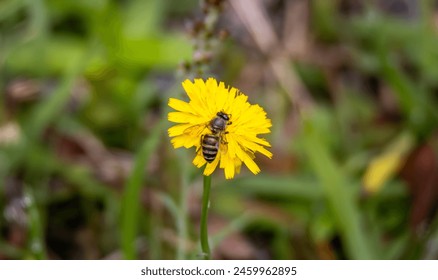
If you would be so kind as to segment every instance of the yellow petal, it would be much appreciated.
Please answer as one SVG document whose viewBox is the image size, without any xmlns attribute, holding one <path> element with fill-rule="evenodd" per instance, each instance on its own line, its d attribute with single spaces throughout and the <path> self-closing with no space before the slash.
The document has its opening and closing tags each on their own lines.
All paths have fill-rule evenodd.
<svg viewBox="0 0 438 280">
<path fill-rule="evenodd" d="M 391 142 L 384 153 L 378 156 L 371 161 L 363 178 L 363 185 L 366 191 L 372 193 L 378 192 L 381 188 L 400 168 L 404 164 L 408 152 L 410 151 L 414 144 L 414 137 L 409 133 L 402 133 L 395 141 Z"/>
<path fill-rule="evenodd" d="M 198 152 L 195 157 L 193 161 L 193 163 L 196 167 L 200 168 L 201 167 L 207 163 L 203 157 L 201 152 L 200 154 L 199 152 Z"/>
<path fill-rule="evenodd" d="M 261 171 L 260 170 L 256 163 L 251 159 L 252 154 L 248 152 L 243 150 L 240 146 L 241 145 L 237 145 L 236 149 L 236 153 L 240 160 L 242 160 L 248 168 L 252 173 L 257 174 Z"/>
<path fill-rule="evenodd" d="M 235 173 L 238 174 L 240 173 L 241 169 L 242 161 L 236 157 L 235 160 L 234 167 L 235 165 Z"/>
<path fill-rule="evenodd" d="M 207 165 L 205 169 L 203 174 L 207 176 L 211 175 L 213 173 L 217 166 L 220 160 L 220 154 L 218 154 L 214 161 L 210 163 L 207 163 Z"/>
<path fill-rule="evenodd" d="M 398 170 L 401 165 L 402 161 L 402 157 L 396 154 L 388 154 L 377 158 L 372 161 L 364 177 L 363 183 L 367 191 L 372 193 L 377 192 L 384 183 Z"/>
<path fill-rule="evenodd" d="M 184 135 L 181 135 L 177 136 L 171 139 L 171 142 L 173 146 L 175 149 L 178 148 L 183 147 L 185 142 L 186 142 L 186 136 Z"/>
<path fill-rule="evenodd" d="M 186 102 L 173 98 L 169 98 L 168 105 L 170 107 L 178 111 L 189 113 L 192 113 L 193 111 L 192 107 Z"/>
<path fill-rule="evenodd" d="M 191 81 L 187 79 L 182 84 L 183 87 L 185 91 L 189 97 L 191 101 L 194 100 L 199 100 L 200 92 L 199 88 L 195 86 L 195 84 L 191 82 Z"/>
<path fill-rule="evenodd" d="M 226 160 L 224 172 L 225 172 L 225 178 L 228 179 L 232 179 L 234 177 L 236 168 L 235 169 L 234 161 L 233 161 L 229 158 L 226 159 Z"/>
<path fill-rule="evenodd" d="M 251 150 L 255 152 L 259 152 L 268 157 L 268 158 L 272 158 L 272 153 L 270 152 L 260 145 L 248 140 L 243 136 L 236 136 L 236 141 L 238 141 L 241 146 Z"/>
<path fill-rule="evenodd" d="M 177 136 L 182 134 L 188 129 L 191 127 L 193 127 L 193 125 L 189 124 L 180 124 L 169 128 L 168 131 L 169 136 L 172 137 Z"/>
<path fill-rule="evenodd" d="M 186 123 L 199 124 L 205 122 L 203 118 L 189 113 L 181 112 L 171 112 L 169 113 L 168 114 L 168 120 L 172 122 L 179 123 Z"/>
</svg>

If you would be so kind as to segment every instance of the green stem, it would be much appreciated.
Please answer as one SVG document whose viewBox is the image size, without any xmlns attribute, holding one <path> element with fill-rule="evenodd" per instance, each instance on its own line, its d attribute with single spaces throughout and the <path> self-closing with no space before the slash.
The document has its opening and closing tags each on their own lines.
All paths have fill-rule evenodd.
<svg viewBox="0 0 438 280">
<path fill-rule="evenodd" d="M 208 225 L 207 220 L 208 216 L 209 200 L 211 185 L 211 176 L 204 176 L 204 185 L 202 201 L 201 219 L 200 224 L 200 238 L 202 251 L 203 259 L 206 260 L 210 259 L 210 249 L 208 241 Z"/>
</svg>

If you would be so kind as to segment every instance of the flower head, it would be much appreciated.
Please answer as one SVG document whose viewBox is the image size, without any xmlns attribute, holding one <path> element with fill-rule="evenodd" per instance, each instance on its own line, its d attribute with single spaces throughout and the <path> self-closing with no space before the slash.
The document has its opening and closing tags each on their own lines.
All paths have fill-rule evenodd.
<svg viewBox="0 0 438 280">
<path fill-rule="evenodd" d="M 224 170 L 226 179 L 232 179 L 235 174 L 240 172 L 242 161 L 254 175 L 259 173 L 260 169 L 254 161 L 256 151 L 270 158 L 273 154 L 264 147 L 270 147 L 269 142 L 257 135 L 270 133 L 271 121 L 267 118 L 266 113 L 260 105 L 252 105 L 247 101 L 248 97 L 240 92 L 235 88 L 226 88 L 223 82 L 218 83 L 214 78 L 210 78 L 205 81 L 201 79 L 189 80 L 185 80 L 182 85 L 190 99 L 189 103 L 170 97 L 168 105 L 177 111 L 168 113 L 168 120 L 177 124 L 169 128 L 168 132 L 174 148 L 183 147 L 187 148 L 196 147 L 196 155 L 192 163 L 199 168 L 206 164 L 204 175 L 211 175 L 218 166 Z"/>
</svg>

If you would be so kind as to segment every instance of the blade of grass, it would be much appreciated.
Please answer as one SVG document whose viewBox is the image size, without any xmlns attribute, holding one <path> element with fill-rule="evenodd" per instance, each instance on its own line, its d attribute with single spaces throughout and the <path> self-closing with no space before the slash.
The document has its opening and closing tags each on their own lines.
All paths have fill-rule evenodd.
<svg viewBox="0 0 438 280">
<path fill-rule="evenodd" d="M 135 239 L 137 232 L 137 228 L 140 209 L 140 202 L 139 198 L 144 179 L 144 171 L 151 155 L 158 145 L 164 128 L 165 121 L 163 120 L 157 124 L 149 136 L 144 141 L 139 151 L 135 160 L 133 170 L 125 186 L 122 200 L 121 215 L 121 224 L 122 228 L 121 235 L 121 242 L 123 254 L 125 259 L 136 259 L 135 243 Z"/>
<path fill-rule="evenodd" d="M 66 103 L 68 102 L 72 88 L 76 79 L 82 72 L 85 66 L 86 57 L 80 57 L 71 66 L 67 68 L 65 73 L 58 87 L 50 94 L 50 98 L 44 102 L 42 102 L 37 106 L 32 114 L 29 125 L 25 129 L 28 133 L 29 140 L 32 141 L 39 138 L 46 127 L 53 121 L 57 120 L 56 116 L 62 112 Z"/>
<path fill-rule="evenodd" d="M 57 115 L 63 111 L 66 103 L 68 102 L 72 88 L 76 79 L 80 74 L 84 68 L 87 60 L 88 55 L 76 59 L 70 66 L 66 67 L 66 70 L 59 84 L 51 94 L 48 99 L 43 102 L 39 103 L 31 114 L 28 122 L 23 124 L 23 133 L 19 142 L 9 147 L 6 150 L 9 161 L 1 172 L 7 174 L 19 164 L 24 161 L 31 150 L 38 146 L 38 141 L 44 131 L 50 123 L 58 120 Z"/>
<path fill-rule="evenodd" d="M 354 198 L 351 191 L 346 183 L 346 175 L 342 173 L 341 168 L 337 165 L 324 144 L 315 126 L 309 119 L 304 120 L 304 137 L 305 135 L 304 147 L 310 163 L 314 171 L 321 182 L 325 196 L 331 211 L 342 240 L 347 256 L 352 259 L 371 259 L 375 257 L 365 237 L 365 235 L 361 226 L 359 210 L 355 204 Z"/>
<path fill-rule="evenodd" d="M 184 214 L 180 209 L 173 199 L 168 195 L 164 193 L 160 193 L 159 197 L 162 202 L 172 216 L 175 222 L 176 226 L 176 231 L 177 229 L 179 239 L 183 239 L 178 242 L 177 250 L 176 255 L 176 259 L 181 260 L 186 258 L 185 252 L 187 247 L 186 244 L 187 243 L 184 238 L 185 226 L 186 228 L 185 222 L 185 218 Z"/>
<path fill-rule="evenodd" d="M 396 97 L 401 109 L 408 118 L 408 121 L 411 129 L 421 135 L 428 132 L 431 128 L 435 126 L 437 121 L 437 116 L 430 100 L 429 100 L 427 91 L 411 79 L 402 69 L 391 54 L 391 51 L 388 47 L 388 43 L 384 40 L 377 42 L 377 52 L 376 54 L 380 62 L 380 75 L 388 84 L 393 90 L 394 97 Z M 419 44 L 421 47 L 423 44 Z"/>
<path fill-rule="evenodd" d="M 246 213 L 242 215 L 233 220 L 226 226 L 216 233 L 211 237 L 211 245 L 212 249 L 213 249 L 221 243 L 226 237 L 235 232 L 243 230 L 247 225 L 251 223 L 254 219 L 255 218 L 250 215 Z"/>
<path fill-rule="evenodd" d="M 35 195 L 30 187 L 25 187 L 25 196 L 28 210 L 29 226 L 29 242 L 28 246 L 30 252 L 34 258 L 39 260 L 46 259 L 45 245 L 44 238 L 43 226 L 39 209 L 37 204 L 35 200 Z"/>
<path fill-rule="evenodd" d="M 256 177 L 237 178 L 231 182 L 227 181 L 222 182 L 219 186 L 222 191 L 243 193 L 247 194 L 268 196 L 271 197 L 288 199 L 293 198 L 297 198 L 309 200 L 315 200 L 323 198 L 323 193 L 317 181 L 312 178 L 301 176 L 279 176 L 265 175 L 261 174 Z"/>
</svg>

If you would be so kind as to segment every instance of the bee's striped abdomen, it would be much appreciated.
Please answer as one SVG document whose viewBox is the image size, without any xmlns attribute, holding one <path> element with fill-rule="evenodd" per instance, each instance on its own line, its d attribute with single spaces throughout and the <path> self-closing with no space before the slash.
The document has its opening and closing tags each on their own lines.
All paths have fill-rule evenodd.
<svg viewBox="0 0 438 280">
<path fill-rule="evenodd" d="M 211 163 L 216 157 L 219 149 L 219 145 L 220 137 L 214 135 L 208 134 L 203 136 L 201 146 L 202 144 L 202 151 L 204 159 L 209 163 Z"/>
</svg>

